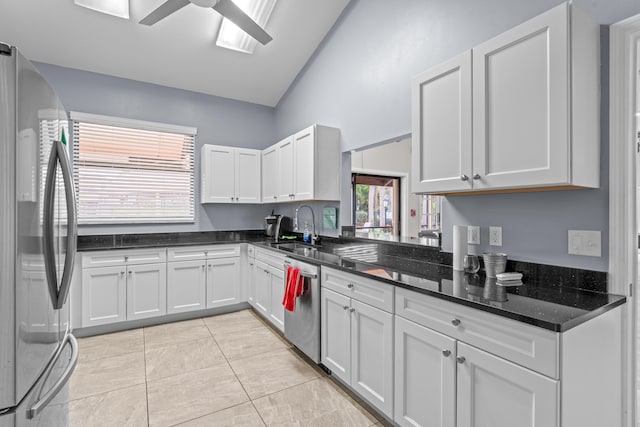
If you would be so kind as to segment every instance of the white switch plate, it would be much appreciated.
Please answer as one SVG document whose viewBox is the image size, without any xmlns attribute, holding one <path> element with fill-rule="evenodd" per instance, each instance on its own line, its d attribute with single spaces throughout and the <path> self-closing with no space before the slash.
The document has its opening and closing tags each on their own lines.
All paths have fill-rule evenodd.
<svg viewBox="0 0 640 427">
<path fill-rule="evenodd" d="M 478 226 L 467 226 L 468 234 L 468 244 L 476 244 L 476 245 L 480 244 L 480 227 Z"/>
<path fill-rule="evenodd" d="M 569 254 L 586 256 L 601 257 L 601 231 L 579 230 L 568 230 L 568 252 Z"/>
<path fill-rule="evenodd" d="M 498 226 L 490 226 L 489 229 L 489 245 L 494 246 L 502 246 L 502 227 Z"/>
</svg>

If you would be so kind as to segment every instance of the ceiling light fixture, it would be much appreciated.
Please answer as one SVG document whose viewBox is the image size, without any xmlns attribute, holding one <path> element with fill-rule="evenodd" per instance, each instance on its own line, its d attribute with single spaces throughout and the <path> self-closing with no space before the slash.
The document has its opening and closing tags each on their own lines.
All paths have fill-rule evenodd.
<svg viewBox="0 0 640 427">
<path fill-rule="evenodd" d="M 100 12 L 111 15 L 126 19 L 129 19 L 129 0 L 74 0 L 74 4 L 84 7 Z"/>
<path fill-rule="evenodd" d="M 249 54 L 253 53 L 258 42 L 229 20 L 224 18 L 221 25 L 216 42 L 217 46 Z M 259 25 L 263 28 L 268 20 L 275 6 L 276 0 L 232 0 L 236 5 Z"/>
</svg>

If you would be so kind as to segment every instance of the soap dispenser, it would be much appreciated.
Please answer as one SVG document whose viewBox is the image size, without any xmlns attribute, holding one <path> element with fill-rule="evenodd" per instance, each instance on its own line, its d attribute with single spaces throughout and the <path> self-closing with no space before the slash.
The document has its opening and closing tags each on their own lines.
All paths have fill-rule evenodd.
<svg viewBox="0 0 640 427">
<path fill-rule="evenodd" d="M 305 224 L 303 234 L 303 241 L 306 243 L 311 243 L 311 238 L 309 230 L 308 224 L 306 221 Z"/>
</svg>

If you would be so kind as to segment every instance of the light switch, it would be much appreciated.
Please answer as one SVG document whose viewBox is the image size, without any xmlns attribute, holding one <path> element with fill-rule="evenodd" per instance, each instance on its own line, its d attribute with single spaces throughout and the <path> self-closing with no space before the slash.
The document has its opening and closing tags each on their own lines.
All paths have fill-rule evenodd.
<svg viewBox="0 0 640 427">
<path fill-rule="evenodd" d="M 601 231 L 581 230 L 568 230 L 568 253 L 574 255 L 601 257 Z"/>
</svg>

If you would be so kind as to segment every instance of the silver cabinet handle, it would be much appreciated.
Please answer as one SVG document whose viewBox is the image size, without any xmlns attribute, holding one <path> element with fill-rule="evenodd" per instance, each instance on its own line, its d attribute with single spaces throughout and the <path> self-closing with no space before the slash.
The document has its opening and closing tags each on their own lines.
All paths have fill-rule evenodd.
<svg viewBox="0 0 640 427">
<path fill-rule="evenodd" d="M 460 179 L 463 181 L 468 181 L 469 178 L 468 177 L 466 174 L 464 174 L 460 176 Z"/>
<path fill-rule="evenodd" d="M 125 256 L 124 258 L 125 262 L 128 262 L 129 256 Z"/>
<path fill-rule="evenodd" d="M 120 273 L 121 277 L 124 277 L 125 273 L 125 271 L 121 271 Z"/>
<path fill-rule="evenodd" d="M 129 270 L 131 271 L 128 271 L 128 275 L 131 277 L 133 275 L 133 271 Z"/>
<path fill-rule="evenodd" d="M 466 360 L 466 358 L 462 356 L 458 356 L 456 357 L 457 363 L 462 364 L 464 364 Z"/>
<path fill-rule="evenodd" d="M 451 322 L 453 326 L 457 326 L 456 327 L 460 325 L 461 323 L 462 322 L 458 319 L 453 319 Z"/>
<path fill-rule="evenodd" d="M 350 283 L 346 286 L 350 289 L 353 289 L 354 287 L 355 286 L 351 283 Z"/>
<path fill-rule="evenodd" d="M 350 311 L 352 313 L 356 311 L 355 308 L 350 308 L 349 312 Z"/>
<path fill-rule="evenodd" d="M 343 305 L 343 310 L 347 310 L 351 307 L 345 305 L 344 307 Z"/>
<path fill-rule="evenodd" d="M 473 179 L 476 180 L 480 180 L 481 178 L 481 176 L 480 175 L 476 173 L 476 174 L 473 175 Z"/>
<path fill-rule="evenodd" d="M 445 350 L 442 350 L 442 353 L 444 357 L 449 357 L 451 353 L 451 351 L 447 349 L 443 349 Z"/>
<path fill-rule="evenodd" d="M 202 265 L 202 270 L 205 270 L 206 269 L 206 265 Z"/>
<path fill-rule="evenodd" d="M 27 418 L 32 419 L 39 415 L 44 409 L 56 396 L 67 383 L 73 373 L 78 361 L 78 345 L 75 337 L 71 334 L 67 334 L 61 345 L 50 366 L 50 368 L 43 383 L 46 383 L 47 378 L 51 373 L 55 364 L 61 355 L 66 343 L 69 343 L 71 347 L 71 357 L 68 365 L 62 375 L 49 391 L 32 406 L 27 412 Z"/>
<path fill-rule="evenodd" d="M 277 196 L 273 195 L 275 196 L 273 196 L 274 200 L 277 199 Z"/>
<path fill-rule="evenodd" d="M 212 264 L 208 264 L 208 269 L 211 270 L 212 268 Z"/>
<path fill-rule="evenodd" d="M 235 200 L 238 201 L 239 199 L 239 197 L 235 197 Z"/>
</svg>

